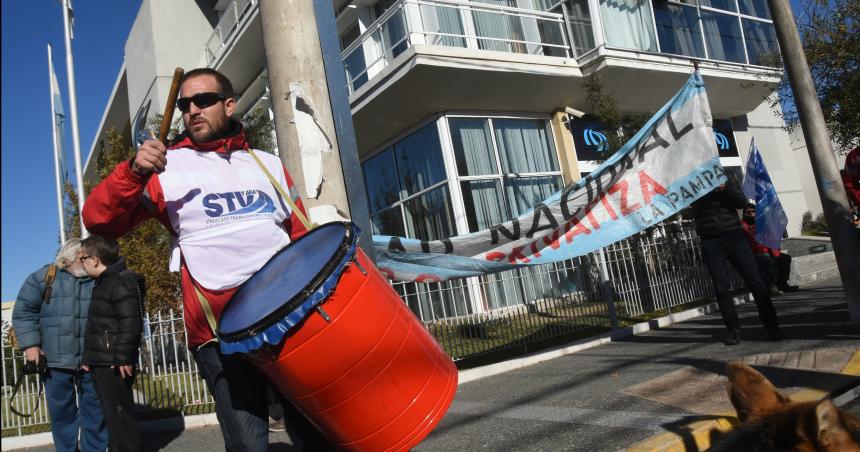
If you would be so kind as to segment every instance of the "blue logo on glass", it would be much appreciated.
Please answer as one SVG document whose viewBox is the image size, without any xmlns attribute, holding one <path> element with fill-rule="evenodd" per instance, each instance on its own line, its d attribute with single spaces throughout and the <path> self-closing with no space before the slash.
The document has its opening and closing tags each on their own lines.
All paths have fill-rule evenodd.
<svg viewBox="0 0 860 452">
<path fill-rule="evenodd" d="M 596 152 L 603 152 L 607 150 L 608 145 L 606 136 L 600 132 L 588 128 L 583 131 L 583 137 L 586 145 L 591 146 L 597 146 Z"/>
<path fill-rule="evenodd" d="M 274 203 L 271 197 L 261 190 L 247 190 L 243 191 L 207 194 L 202 200 L 206 215 L 213 218 L 231 216 L 250 214 L 262 214 L 275 212 L 275 208 Z"/>
<path fill-rule="evenodd" d="M 714 132 L 716 142 L 720 150 L 728 150 L 730 147 L 729 141 L 727 137 L 723 134 L 718 132 Z"/>
</svg>

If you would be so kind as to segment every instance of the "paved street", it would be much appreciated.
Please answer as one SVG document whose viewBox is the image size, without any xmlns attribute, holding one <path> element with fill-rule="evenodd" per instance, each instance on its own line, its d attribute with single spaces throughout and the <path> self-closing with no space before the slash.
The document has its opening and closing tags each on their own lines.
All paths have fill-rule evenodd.
<svg viewBox="0 0 860 452">
<path fill-rule="evenodd" d="M 715 379 L 728 361 L 743 359 L 757 364 L 760 370 L 791 392 L 802 388 L 843 389 L 857 384 L 857 378 L 838 375 L 838 371 L 822 370 L 828 365 L 842 368 L 844 359 L 857 351 L 859 334 L 852 326 L 837 279 L 830 279 L 805 287 L 802 291 L 775 298 L 775 304 L 788 340 L 774 343 L 767 340 L 751 303 L 739 307 L 744 327 L 743 343 L 739 346 L 725 347 L 721 341 L 724 330 L 719 314 L 706 315 L 659 330 L 627 338 L 516 370 L 462 384 L 447 415 L 433 433 L 414 450 L 419 451 L 552 451 L 569 450 L 616 451 L 657 434 L 682 428 L 687 422 L 707 418 L 709 404 L 715 409 L 725 402 L 725 382 L 702 382 L 707 392 L 698 394 L 694 383 L 689 390 L 678 388 L 673 392 L 648 395 L 649 388 L 667 384 L 674 375 L 712 375 Z M 171 451 L 224 450 L 217 426 L 148 435 L 145 440 L 146 449 Z M 284 433 L 272 433 L 270 451 L 297 451 Z M 809 367 L 795 369 L 783 367 L 791 361 L 814 361 Z M 860 415 L 860 405 L 855 401 L 845 406 Z"/>
</svg>

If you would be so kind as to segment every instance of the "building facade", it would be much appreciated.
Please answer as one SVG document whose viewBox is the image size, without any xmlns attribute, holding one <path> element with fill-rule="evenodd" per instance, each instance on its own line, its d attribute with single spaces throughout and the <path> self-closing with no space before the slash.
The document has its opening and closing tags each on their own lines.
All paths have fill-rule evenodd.
<svg viewBox="0 0 860 452">
<path fill-rule="evenodd" d="M 656 111 L 679 89 L 697 64 L 705 81 L 714 120 L 715 137 L 724 166 L 740 175 L 753 137 L 759 147 L 789 218 L 788 235 L 799 235 L 802 214 L 809 208 L 797 166 L 808 167 L 808 157 L 798 154 L 770 105 L 782 71 L 766 66 L 768 54 L 779 50 L 766 0 L 333 0 L 360 160 L 362 164 L 374 233 L 431 240 L 476 231 L 519 215 L 555 191 L 588 173 L 606 158 L 604 140 L 610 132 L 590 114 L 585 85 L 592 74 L 600 78 L 604 92 L 613 94 L 622 113 L 647 114 Z M 165 101 L 174 67 L 208 66 L 220 70 L 234 82 L 240 115 L 261 107 L 271 110 L 258 0 L 219 0 L 201 1 L 144 0 L 125 47 L 125 60 L 88 159 L 87 174 L 90 178 L 102 133 L 112 127 L 129 133 L 141 118 L 157 113 Z M 576 110 L 586 113 L 581 117 L 567 113 Z"/>
</svg>

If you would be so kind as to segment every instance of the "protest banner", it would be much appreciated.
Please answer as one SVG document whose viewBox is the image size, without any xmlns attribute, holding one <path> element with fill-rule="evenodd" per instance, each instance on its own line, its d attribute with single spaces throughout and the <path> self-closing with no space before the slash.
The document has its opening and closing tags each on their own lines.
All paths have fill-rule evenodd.
<svg viewBox="0 0 860 452">
<path fill-rule="evenodd" d="M 622 148 L 590 174 L 552 195 L 528 212 L 512 220 L 481 231 L 440 240 L 424 241 L 400 237 L 374 235 L 373 239 L 378 266 L 391 280 L 427 282 L 493 273 L 526 265 L 537 265 L 561 261 L 585 254 L 630 236 L 674 214 L 727 180 L 720 163 L 712 125 L 712 119 L 703 81 L 698 72 L 694 72 L 680 91 L 649 120 Z"/>
</svg>

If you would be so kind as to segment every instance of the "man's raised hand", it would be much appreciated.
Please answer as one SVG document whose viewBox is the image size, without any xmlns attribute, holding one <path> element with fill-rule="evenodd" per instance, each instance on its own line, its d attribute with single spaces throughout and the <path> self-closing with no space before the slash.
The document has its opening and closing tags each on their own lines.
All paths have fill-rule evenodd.
<svg viewBox="0 0 860 452">
<path fill-rule="evenodd" d="M 157 140 L 148 140 L 142 144 L 136 154 L 131 166 L 132 171 L 141 176 L 146 176 L 153 172 L 160 173 L 164 171 L 166 166 L 166 148 L 164 144 Z"/>
</svg>

